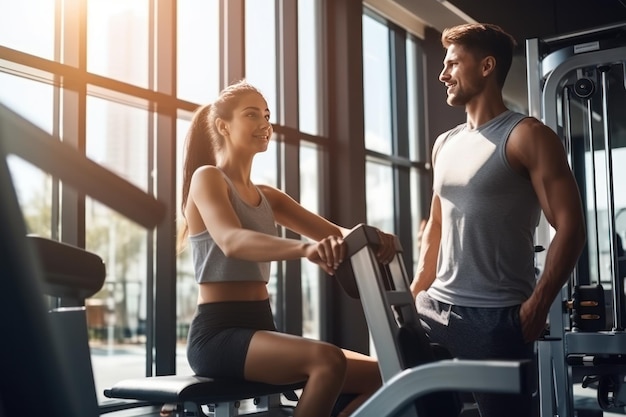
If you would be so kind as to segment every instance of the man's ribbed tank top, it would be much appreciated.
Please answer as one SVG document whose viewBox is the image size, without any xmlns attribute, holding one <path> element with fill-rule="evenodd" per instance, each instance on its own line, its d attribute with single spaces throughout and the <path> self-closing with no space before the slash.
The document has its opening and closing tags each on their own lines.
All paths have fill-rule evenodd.
<svg viewBox="0 0 626 417">
<path fill-rule="evenodd" d="M 442 225 L 436 279 L 428 291 L 431 297 L 445 303 L 469 307 L 504 307 L 519 304 L 529 297 L 535 285 L 534 260 L 534 233 L 540 217 L 540 207 L 530 180 L 515 172 L 508 163 L 505 152 L 506 143 L 513 128 L 527 116 L 511 111 L 507 111 L 473 130 L 464 123 L 439 136 L 433 148 L 434 181 L 433 188 L 441 203 Z"/>
</svg>

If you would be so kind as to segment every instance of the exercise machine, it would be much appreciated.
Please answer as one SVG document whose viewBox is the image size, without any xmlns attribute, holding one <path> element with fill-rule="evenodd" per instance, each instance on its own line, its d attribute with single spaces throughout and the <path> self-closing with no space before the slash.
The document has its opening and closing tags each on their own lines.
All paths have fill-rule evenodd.
<svg viewBox="0 0 626 417">
<path fill-rule="evenodd" d="M 532 389 L 532 365 L 526 362 L 484 361 L 466 361 L 446 359 L 445 350 L 429 344 L 419 321 L 408 285 L 408 278 L 402 262 L 402 249 L 396 240 L 396 256 L 389 265 L 380 265 L 373 255 L 379 243 L 376 229 L 366 225 L 359 225 L 345 239 L 349 258 L 337 271 L 337 279 L 348 295 L 361 299 L 376 351 L 385 387 L 355 415 L 370 416 L 396 415 L 400 416 L 457 417 L 461 411 L 462 404 L 455 391 L 517 392 Z M 185 416 L 205 416 L 226 417 L 241 415 L 238 406 L 242 399 L 256 397 L 259 407 L 250 411 L 255 415 L 281 415 L 282 408 L 276 394 L 296 387 L 279 387 L 241 381 L 223 381 L 193 376 L 158 376 L 120 381 L 104 392 L 107 397 L 148 401 L 157 404 L 166 404 L 168 409 Z M 268 403 L 260 400 L 259 394 L 274 393 L 274 400 Z"/>
<path fill-rule="evenodd" d="M 613 166 L 624 166 L 626 155 L 626 126 L 623 112 L 626 105 L 626 24 L 617 24 L 549 38 L 531 39 L 526 41 L 529 108 L 531 115 L 541 120 L 561 137 L 581 193 L 588 232 L 587 244 L 568 283 L 554 302 L 549 315 L 549 330 L 543 340 L 538 343 L 539 383 L 542 417 L 572 417 L 577 414 L 602 415 L 602 410 L 620 412 L 626 404 L 626 359 L 626 333 L 624 329 L 624 280 L 626 269 L 622 245 L 626 230 L 616 228 L 617 214 L 626 205 L 624 192 L 626 179 Z M 580 383 L 583 388 L 595 388 L 598 402 L 597 410 L 578 410 L 573 386 Z M 549 240 L 548 228 L 544 227 L 543 239 Z"/>
<path fill-rule="evenodd" d="M 402 257 L 402 247 L 396 238 L 396 255 L 390 264 L 384 265 L 377 261 L 375 254 L 380 243 L 377 230 L 371 226 L 359 225 L 345 239 L 349 259 L 339 267 L 336 277 L 348 295 L 361 300 L 381 371 L 383 386 L 354 413 L 352 417 L 380 416 L 423 417 L 447 417 L 458 416 L 462 411 L 462 397 L 457 393 L 464 392 L 518 393 L 531 392 L 534 388 L 534 365 L 529 361 L 486 361 L 451 359 L 446 350 L 429 342 L 421 325 L 409 286 L 409 279 Z"/>
<path fill-rule="evenodd" d="M 34 249 L 42 271 L 43 292 L 54 300 L 52 308 L 48 312 L 48 317 L 51 328 L 60 345 L 60 355 L 57 359 L 66 373 L 71 370 L 67 377 L 75 403 L 83 415 L 98 415 L 98 407 L 88 340 L 88 331 L 85 300 L 99 291 L 104 283 L 106 272 L 104 263 L 99 256 L 79 248 L 46 238 L 28 235 L 27 241 Z"/>
<path fill-rule="evenodd" d="M 147 228 L 153 228 L 165 215 L 164 205 L 153 197 L 85 157 L 0 104 L 0 214 L 2 279 L 0 279 L 0 319 L 4 342 L 0 344 L 0 416 L 10 416 L 44 414 L 56 417 L 87 417 L 99 415 L 86 332 L 84 299 L 99 290 L 104 278 L 104 266 L 99 258 L 80 249 L 53 241 L 28 235 L 6 160 L 7 155 L 14 154 L 32 163 L 62 181 L 64 185 L 85 193 Z M 51 310 L 46 294 L 59 302 Z"/>
<path fill-rule="evenodd" d="M 85 417 L 91 415 L 82 413 L 79 401 L 71 391 L 70 379 L 62 363 L 55 359 L 61 357 L 61 345 L 52 328 L 43 298 L 43 274 L 34 249 L 26 240 L 26 229 L 6 162 L 4 143 L 5 135 L 18 134 L 11 125 L 15 120 L 8 111 L 0 105 L 0 202 L 0 228 L 2 235 L 0 242 L 0 263 L 2 267 L 2 278 L 0 282 L 0 320 L 3 333 L 3 341 L 0 345 L 0 416 L 34 415 L 39 412 L 56 417 Z"/>
</svg>

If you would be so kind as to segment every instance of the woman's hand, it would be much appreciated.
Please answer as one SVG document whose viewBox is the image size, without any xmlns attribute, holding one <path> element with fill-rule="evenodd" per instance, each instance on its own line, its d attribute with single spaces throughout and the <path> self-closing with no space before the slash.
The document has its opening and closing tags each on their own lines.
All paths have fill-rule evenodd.
<svg viewBox="0 0 626 417">
<path fill-rule="evenodd" d="M 341 262 L 344 260 L 346 252 L 346 246 L 342 237 L 331 235 L 317 242 L 307 245 L 306 252 L 306 258 L 321 267 L 324 271 L 330 275 L 334 275 L 336 270 Z"/>
</svg>

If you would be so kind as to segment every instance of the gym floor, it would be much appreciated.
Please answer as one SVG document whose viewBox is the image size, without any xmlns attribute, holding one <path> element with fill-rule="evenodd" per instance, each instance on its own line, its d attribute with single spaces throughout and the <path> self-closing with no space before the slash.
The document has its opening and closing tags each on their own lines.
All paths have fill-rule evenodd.
<svg viewBox="0 0 626 417">
<path fill-rule="evenodd" d="M 598 404 L 596 395 L 597 391 L 592 389 L 586 388 L 582 388 L 581 384 L 575 384 L 573 388 L 575 399 L 575 403 L 576 409 L 581 410 L 601 410 Z M 615 409 L 610 412 L 606 411 L 602 414 L 602 417 L 618 417 L 626 415 L 626 411 L 623 409 Z M 590 416 L 596 417 L 594 414 Z"/>
</svg>

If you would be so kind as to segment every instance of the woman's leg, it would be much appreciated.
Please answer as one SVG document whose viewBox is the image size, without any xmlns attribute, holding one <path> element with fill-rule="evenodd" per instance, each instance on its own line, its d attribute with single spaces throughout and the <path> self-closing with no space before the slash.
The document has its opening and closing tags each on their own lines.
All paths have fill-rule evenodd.
<svg viewBox="0 0 626 417">
<path fill-rule="evenodd" d="M 377 360 L 364 354 L 344 349 L 343 351 L 347 361 L 347 374 L 342 393 L 353 394 L 358 394 L 339 414 L 338 417 L 346 417 L 350 415 L 376 391 L 381 386 L 382 381 Z"/>
<path fill-rule="evenodd" d="M 344 385 L 349 362 L 341 349 L 328 343 L 276 332 L 257 331 L 251 339 L 246 358 L 244 373 L 245 379 L 274 384 L 285 384 L 298 382 L 306 380 L 307 382 L 294 412 L 294 417 L 320 417 L 329 416 L 336 400 Z"/>
</svg>

